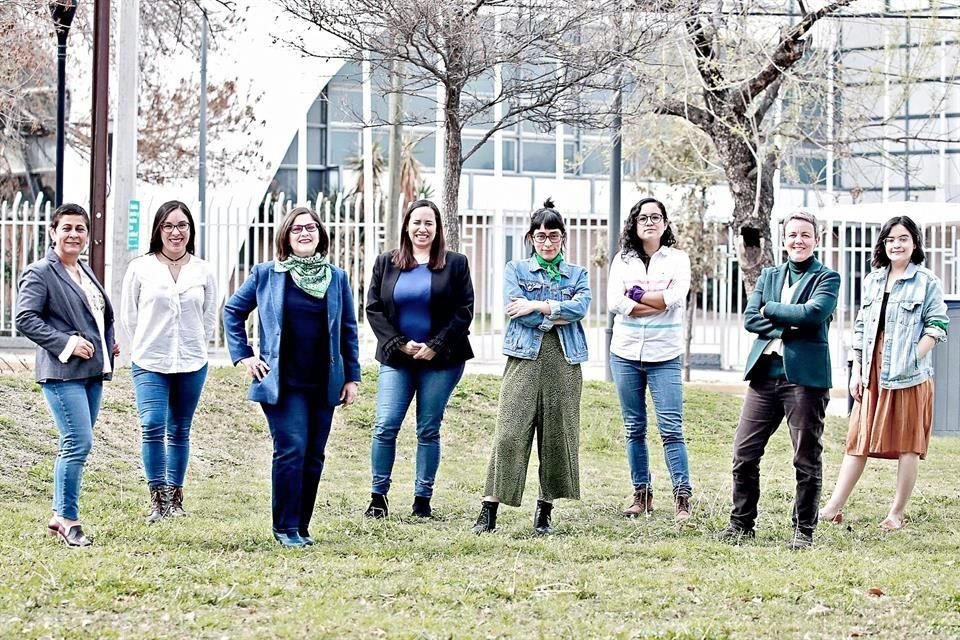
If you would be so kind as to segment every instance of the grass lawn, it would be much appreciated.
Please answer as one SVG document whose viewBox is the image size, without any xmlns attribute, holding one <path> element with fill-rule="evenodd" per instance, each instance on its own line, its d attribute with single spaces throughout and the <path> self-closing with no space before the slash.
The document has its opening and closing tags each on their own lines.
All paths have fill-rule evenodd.
<svg viewBox="0 0 960 640">
<path fill-rule="evenodd" d="M 559 501 L 555 510 L 556 535 L 542 540 L 531 533 L 537 466 L 533 463 L 523 509 L 501 507 L 497 533 L 476 537 L 469 531 L 479 507 L 499 389 L 497 377 L 468 376 L 455 391 L 444 427 L 444 449 L 431 522 L 411 519 L 414 431 L 408 423 L 400 437 L 389 521 L 371 522 L 361 517 L 369 497 L 369 440 L 374 411 L 375 371 L 368 371 L 358 405 L 337 414 L 312 531 L 317 547 L 284 552 L 270 536 L 270 440 L 259 407 L 245 401 L 246 382 L 238 370 L 212 370 L 195 424 L 185 504 L 192 517 L 146 525 L 147 494 L 139 461 L 139 433 L 128 370 L 106 386 L 103 408 L 81 498 L 81 512 L 95 546 L 71 551 L 45 536 L 56 433 L 37 388 L 28 377 L 0 377 L 0 638 L 298 638 L 302 637 L 517 638 L 927 638 L 960 637 L 960 488 L 960 439 L 936 439 L 924 464 L 903 532 L 883 533 L 878 526 L 892 497 L 896 463 L 871 461 L 840 526 L 821 525 L 811 552 L 787 552 L 793 484 L 786 429 L 776 433 L 763 464 L 763 490 L 757 540 L 738 548 L 716 542 L 712 535 L 724 525 L 730 505 L 730 451 L 740 401 L 733 397 L 690 389 L 685 397 L 686 425 L 695 492 L 693 526 L 677 530 L 672 521 L 669 484 L 657 435 L 651 435 L 651 461 L 656 486 L 654 515 L 633 521 L 619 517 L 630 491 L 617 402 L 610 384 L 587 382 L 582 403 L 581 502 Z M 833 419 L 825 437 L 825 492 L 832 488 L 842 454 L 845 421 Z"/>
</svg>

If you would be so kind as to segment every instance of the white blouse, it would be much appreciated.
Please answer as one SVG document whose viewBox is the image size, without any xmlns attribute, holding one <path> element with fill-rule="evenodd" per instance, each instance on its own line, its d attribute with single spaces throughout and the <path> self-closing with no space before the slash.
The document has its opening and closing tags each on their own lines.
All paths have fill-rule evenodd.
<svg viewBox="0 0 960 640">
<path fill-rule="evenodd" d="M 174 280 L 167 265 L 163 264 L 152 253 L 133 259 L 123 278 L 120 319 L 125 331 L 132 337 L 131 362 L 144 369 L 159 373 L 196 372 L 208 362 L 207 345 L 214 337 L 219 301 L 215 276 L 208 262 L 194 256 L 181 267 L 178 279 Z"/>
</svg>

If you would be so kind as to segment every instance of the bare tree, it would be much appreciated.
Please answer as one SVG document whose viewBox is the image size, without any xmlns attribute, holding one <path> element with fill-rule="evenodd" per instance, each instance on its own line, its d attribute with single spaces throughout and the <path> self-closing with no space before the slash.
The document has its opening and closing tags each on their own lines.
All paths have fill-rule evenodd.
<svg viewBox="0 0 960 640">
<path fill-rule="evenodd" d="M 776 31 L 769 29 L 769 19 L 749 15 L 759 2 L 739 3 L 740 12 L 725 13 L 723 2 L 691 2 L 683 9 L 686 13 L 676 61 L 657 60 L 658 69 L 652 70 L 648 60 L 640 61 L 638 73 L 641 77 L 659 77 L 660 95 L 646 96 L 649 101 L 644 106 L 656 113 L 685 119 L 705 133 L 711 140 L 719 163 L 723 168 L 734 203 L 731 223 L 739 242 L 738 253 L 740 268 L 749 289 L 753 287 L 761 269 L 773 263 L 769 221 L 774 202 L 774 176 L 780 160 L 780 151 L 775 144 L 769 112 L 776 104 L 791 70 L 799 65 L 811 51 L 811 30 L 822 19 L 849 5 L 854 0 L 835 0 L 808 12 L 800 1 L 802 16 L 795 24 L 784 25 Z M 695 71 L 686 74 L 685 63 Z M 759 23 L 768 20 L 766 27 Z"/>
<path fill-rule="evenodd" d="M 647 21 L 661 29 L 663 23 L 651 20 L 652 12 L 623 12 L 622 0 L 592 0 L 588 2 L 540 0 L 518 3 L 513 0 L 354 0 L 276 0 L 284 9 L 344 43 L 337 55 L 354 60 L 368 59 L 376 67 L 388 69 L 397 61 L 404 63 L 403 94 L 421 97 L 439 94 L 439 115 L 419 120 L 420 124 L 441 119 L 444 138 L 442 203 L 448 243 L 455 249 L 460 246 L 458 198 L 462 165 L 498 131 L 525 119 L 538 122 L 547 130 L 559 122 L 584 123 L 597 127 L 607 125 L 604 89 L 611 87 L 614 73 L 623 58 L 637 56 L 654 45 L 653 28 L 646 28 Z M 463 148 L 464 127 L 483 131 L 471 147 Z M 316 53 L 310 42 L 301 37 L 292 43 L 308 54 Z"/>
</svg>

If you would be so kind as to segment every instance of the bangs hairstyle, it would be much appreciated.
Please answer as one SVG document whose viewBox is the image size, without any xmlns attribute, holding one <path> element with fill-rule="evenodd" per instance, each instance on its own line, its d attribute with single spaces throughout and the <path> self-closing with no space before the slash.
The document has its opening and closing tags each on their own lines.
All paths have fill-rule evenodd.
<svg viewBox="0 0 960 640">
<path fill-rule="evenodd" d="M 547 229 L 556 230 L 560 230 L 562 234 L 561 249 L 565 249 L 567 236 L 564 221 L 561 214 L 557 210 L 552 199 L 548 197 L 544 202 L 542 207 L 534 211 L 531 215 L 531 223 L 525 238 L 531 247 L 531 256 L 535 255 L 535 250 L 532 235 L 542 227 Z"/>
<path fill-rule="evenodd" d="M 812 225 L 814 229 L 814 236 L 819 239 L 820 226 L 816 216 L 808 212 L 802 211 L 798 211 L 793 213 L 783 220 L 783 234 L 785 237 L 786 231 L 786 227 L 788 223 L 794 220 L 798 220 L 806 222 Z"/>
<path fill-rule="evenodd" d="M 643 244 L 637 233 L 637 220 L 644 205 L 651 203 L 656 204 L 662 215 L 666 226 L 660 238 L 660 246 L 673 247 L 677 242 L 670 223 L 664 204 L 655 198 L 649 197 L 642 199 L 632 207 L 623 228 L 620 238 L 622 258 L 626 258 L 630 254 L 634 254 L 640 257 L 648 257 L 644 249 Z"/>
<path fill-rule="evenodd" d="M 162 204 L 157 211 L 153 221 L 152 230 L 148 253 L 153 254 L 160 252 L 163 246 L 161 235 L 161 228 L 170 214 L 176 210 L 181 210 L 187 219 L 189 226 L 189 236 L 186 246 L 186 252 L 190 254 L 195 254 L 195 247 L 196 229 L 194 219 L 187 205 L 180 201 L 172 200 Z"/>
<path fill-rule="evenodd" d="M 445 236 L 439 207 L 433 202 L 426 199 L 420 199 L 409 204 L 402 219 L 400 240 L 399 247 L 392 252 L 392 264 L 403 271 L 413 269 L 418 264 L 413 254 L 413 246 L 408 230 L 412 213 L 417 209 L 425 207 L 431 209 L 434 215 L 436 233 L 430 249 L 430 257 L 428 263 L 428 270 L 439 270 L 445 268 L 446 248 Z"/>
<path fill-rule="evenodd" d="M 314 255 L 326 256 L 329 246 L 329 236 L 321 221 L 320 217 L 312 208 L 300 206 L 290 210 L 282 220 L 275 236 L 275 260 L 280 261 L 286 260 L 293 252 L 290 240 L 290 232 L 296 218 L 301 215 L 306 214 L 318 225 L 318 232 L 319 238 L 316 250 Z"/>
<path fill-rule="evenodd" d="M 61 218 L 69 215 L 82 217 L 88 233 L 90 232 L 90 219 L 88 214 L 82 206 L 72 203 L 65 203 L 55 209 L 51 217 L 49 228 L 51 232 L 55 231 L 59 225 Z M 50 247 L 55 246 L 51 237 L 50 242 Z"/>
<path fill-rule="evenodd" d="M 914 264 L 922 264 L 925 260 L 925 253 L 923 247 L 923 239 L 915 222 L 907 216 L 897 216 L 885 222 L 881 229 L 878 239 L 874 246 L 871 265 L 875 268 L 882 268 L 890 265 L 890 260 L 886 253 L 885 240 L 891 235 L 892 227 L 899 224 L 906 228 L 913 240 L 914 248 L 909 260 Z"/>
</svg>

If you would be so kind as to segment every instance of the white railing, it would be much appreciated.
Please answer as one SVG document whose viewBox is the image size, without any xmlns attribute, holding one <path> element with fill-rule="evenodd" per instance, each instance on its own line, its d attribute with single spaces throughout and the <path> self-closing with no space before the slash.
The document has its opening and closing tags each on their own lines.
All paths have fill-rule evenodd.
<svg viewBox="0 0 960 640">
<path fill-rule="evenodd" d="M 502 302 L 496 297 L 505 262 L 494 257 L 499 254 L 508 259 L 530 254 L 523 241 L 529 218 L 527 211 L 494 212 L 478 210 L 461 213 L 461 250 L 470 260 L 476 294 L 475 320 L 471 330 L 474 349 L 479 360 L 496 361 L 502 360 Z M 284 212 L 293 205 L 281 198 L 272 203 L 209 203 L 207 210 L 204 256 L 214 267 L 225 298 L 242 284 L 253 264 L 272 259 L 275 230 Z M 737 266 L 735 237 L 726 225 L 715 224 L 719 272 L 704 283 L 693 317 L 693 353 L 710 355 L 723 369 L 742 369 L 753 337 L 742 329 L 742 310 L 747 301 Z M 379 205 L 365 218 L 360 197 L 343 196 L 320 202 L 317 208 L 330 236 L 330 259 L 348 272 L 361 323 L 361 353 L 371 358 L 376 341 L 363 321 L 364 290 L 376 256 L 384 245 L 384 228 Z M 835 367 L 840 371 L 846 361 L 846 338 L 851 332 L 859 298 L 860 280 L 869 270 L 870 257 L 881 223 L 825 220 L 819 258 L 843 276 L 839 304 L 831 330 L 831 350 Z M 17 337 L 14 325 L 16 280 L 26 265 L 43 255 L 50 207 L 32 205 L 17 199 L 0 203 L 0 336 Z M 571 262 L 588 266 L 594 299 L 586 324 L 592 362 L 602 362 L 607 320 L 605 305 L 606 263 L 598 258 L 598 249 L 607 247 L 606 220 L 595 214 L 567 214 L 568 232 L 567 254 Z M 924 226 L 927 265 L 941 276 L 947 295 L 960 294 L 960 269 L 957 264 L 960 219 Z M 148 246 L 154 205 L 158 203 L 141 203 L 144 216 L 140 226 L 140 247 Z M 779 222 L 774 222 L 775 255 L 781 257 Z M 495 251 L 494 241 L 504 241 L 504 251 Z M 252 323 L 250 335 L 258 335 Z M 503 228 L 494 228 L 499 219 Z"/>
</svg>

